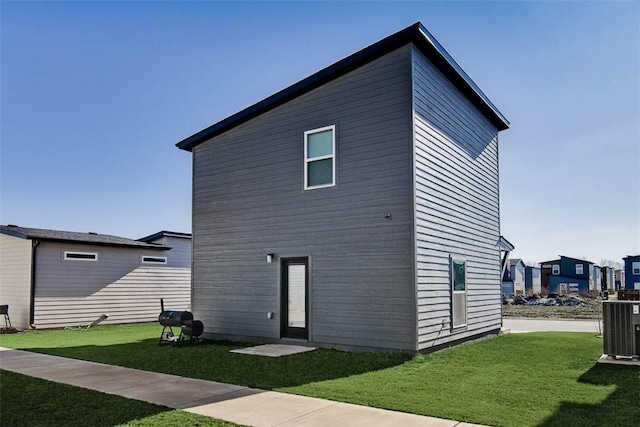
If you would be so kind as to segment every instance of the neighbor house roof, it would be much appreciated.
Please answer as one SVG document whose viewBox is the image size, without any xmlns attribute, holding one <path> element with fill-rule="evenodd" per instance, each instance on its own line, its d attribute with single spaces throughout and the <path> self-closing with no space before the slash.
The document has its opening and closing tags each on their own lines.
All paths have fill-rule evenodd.
<svg viewBox="0 0 640 427">
<path fill-rule="evenodd" d="M 510 267 L 512 267 L 518 264 L 518 263 L 522 263 L 524 266 L 524 262 L 520 259 L 516 258 L 517 259 L 509 259 Z"/>
<path fill-rule="evenodd" d="M 506 130 L 509 126 L 509 122 L 497 108 L 456 62 L 436 39 L 421 23 L 418 22 L 371 45 L 264 99 L 184 139 L 176 144 L 178 148 L 190 151 L 196 146 L 205 141 L 229 130 L 348 73 L 406 44 L 413 43 L 452 83 L 459 90 L 467 97 L 498 130 Z"/>
<path fill-rule="evenodd" d="M 580 262 L 582 262 L 590 264 L 594 264 L 595 263 L 582 259 L 574 258 L 560 255 L 561 259 L 562 258 L 568 259 Z"/>
<path fill-rule="evenodd" d="M 192 235 L 188 233 L 175 232 L 163 230 L 162 231 L 137 239 L 137 241 L 146 242 L 148 243 L 163 237 L 172 237 L 190 239 L 192 238 Z"/>
<path fill-rule="evenodd" d="M 505 251 L 509 251 L 509 252 L 514 250 L 515 246 L 511 243 L 503 236 L 499 236 L 499 239 L 497 245 L 501 250 Z"/>
<path fill-rule="evenodd" d="M 32 228 L 22 227 L 15 225 L 0 225 L 0 233 L 20 238 L 33 240 L 57 242 L 63 242 L 88 244 L 105 246 L 126 247 L 132 247 L 148 249 L 165 250 L 171 249 L 171 247 L 162 245 L 151 244 L 122 237 L 91 232 L 85 233 Z"/>
</svg>

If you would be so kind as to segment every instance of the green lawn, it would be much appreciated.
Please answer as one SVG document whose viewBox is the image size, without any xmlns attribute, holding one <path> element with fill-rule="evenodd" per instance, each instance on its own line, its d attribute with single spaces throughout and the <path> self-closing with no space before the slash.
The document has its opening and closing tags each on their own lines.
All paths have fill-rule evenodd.
<svg viewBox="0 0 640 427">
<path fill-rule="evenodd" d="M 30 377 L 7 371 L 0 371 L 0 425 L 16 427 L 25 426 L 33 427 L 44 426 L 48 427 L 57 426 L 125 426 L 129 427 L 188 426 L 217 427 L 231 427 L 235 424 L 187 412 L 139 401 Z"/>
<path fill-rule="evenodd" d="M 279 358 L 271 358 L 229 353 L 230 349 L 244 347 L 240 344 L 206 342 L 192 346 L 177 347 L 156 345 L 161 328 L 156 324 L 97 327 L 88 331 L 33 331 L 26 334 L 0 336 L 0 345 L 142 369 L 225 382 L 458 420 L 500 426 L 640 426 L 640 368 L 600 365 L 595 363 L 602 352 L 602 340 L 587 333 L 544 333 L 507 335 L 438 353 L 413 357 L 406 354 L 368 353 L 346 353 L 327 349 Z M 177 363 L 187 360 L 195 363 Z"/>
</svg>

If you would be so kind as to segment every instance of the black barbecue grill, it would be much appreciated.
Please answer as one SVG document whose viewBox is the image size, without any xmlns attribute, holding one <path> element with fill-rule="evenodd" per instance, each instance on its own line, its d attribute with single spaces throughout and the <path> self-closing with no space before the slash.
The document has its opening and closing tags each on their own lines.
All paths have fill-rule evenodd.
<svg viewBox="0 0 640 427">
<path fill-rule="evenodd" d="M 204 327 L 201 321 L 193 319 L 193 314 L 189 311 L 185 311 L 165 310 L 163 299 L 161 299 L 161 311 L 158 320 L 163 327 L 159 342 L 159 345 L 165 342 L 171 343 L 179 345 L 183 342 L 187 341 L 191 343 L 195 342 L 199 342 L 199 338 L 204 331 Z M 180 328 L 180 335 L 175 335 L 173 328 Z"/>
</svg>

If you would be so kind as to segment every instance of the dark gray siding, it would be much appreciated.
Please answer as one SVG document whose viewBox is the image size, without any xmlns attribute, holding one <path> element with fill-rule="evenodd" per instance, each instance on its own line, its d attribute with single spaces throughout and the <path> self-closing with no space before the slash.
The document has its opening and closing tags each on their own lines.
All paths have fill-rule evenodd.
<svg viewBox="0 0 640 427">
<path fill-rule="evenodd" d="M 193 315 L 204 322 L 206 333 L 213 335 L 279 340 L 280 296 L 279 260 L 284 257 L 310 256 L 310 341 L 318 345 L 356 346 L 415 350 L 415 295 L 412 247 L 413 237 L 412 197 L 411 50 L 406 46 L 196 147 L 193 151 L 194 180 L 193 209 Z M 327 125 L 336 125 L 337 185 L 330 188 L 303 191 L 303 132 Z M 266 253 L 276 253 L 275 263 L 266 264 Z M 267 319 L 267 312 L 275 312 L 274 319 Z M 387 213 L 393 214 L 390 221 L 383 220 Z"/>
<path fill-rule="evenodd" d="M 157 320 L 160 310 L 160 298 L 164 298 L 166 309 L 183 310 L 190 308 L 190 270 L 186 268 L 169 267 L 164 265 L 141 264 L 141 255 L 170 256 L 170 251 L 153 251 L 135 248 L 124 248 L 68 243 L 41 242 L 37 249 L 36 260 L 35 325 L 39 328 L 50 328 L 76 325 L 94 320 L 103 313 L 110 317 L 103 323 L 127 323 Z M 64 260 L 64 250 L 71 251 L 98 252 L 98 261 Z"/>
<path fill-rule="evenodd" d="M 500 259 L 497 245 L 499 234 L 498 142 L 496 129 L 417 49 L 413 49 L 414 89 L 416 250 L 418 345 L 420 350 L 494 330 L 501 327 L 500 294 Z M 466 259 L 467 264 L 468 327 L 451 330 L 451 294 L 449 256 Z"/>
</svg>

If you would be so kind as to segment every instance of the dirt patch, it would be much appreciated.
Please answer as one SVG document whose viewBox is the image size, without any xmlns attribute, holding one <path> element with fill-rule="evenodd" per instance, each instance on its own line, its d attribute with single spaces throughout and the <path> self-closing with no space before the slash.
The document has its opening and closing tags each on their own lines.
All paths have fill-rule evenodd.
<svg viewBox="0 0 640 427">
<path fill-rule="evenodd" d="M 535 318 L 566 319 L 581 319 L 596 320 L 602 318 L 601 309 L 599 306 L 537 306 L 515 305 L 505 305 L 503 308 L 503 317 Z"/>
<path fill-rule="evenodd" d="M 536 318 L 563 319 L 577 319 L 596 320 L 602 318 L 602 299 L 588 295 L 574 296 L 551 295 L 546 297 L 538 296 L 532 296 L 524 297 L 520 296 L 509 298 L 505 298 L 503 302 L 503 317 Z"/>
</svg>

